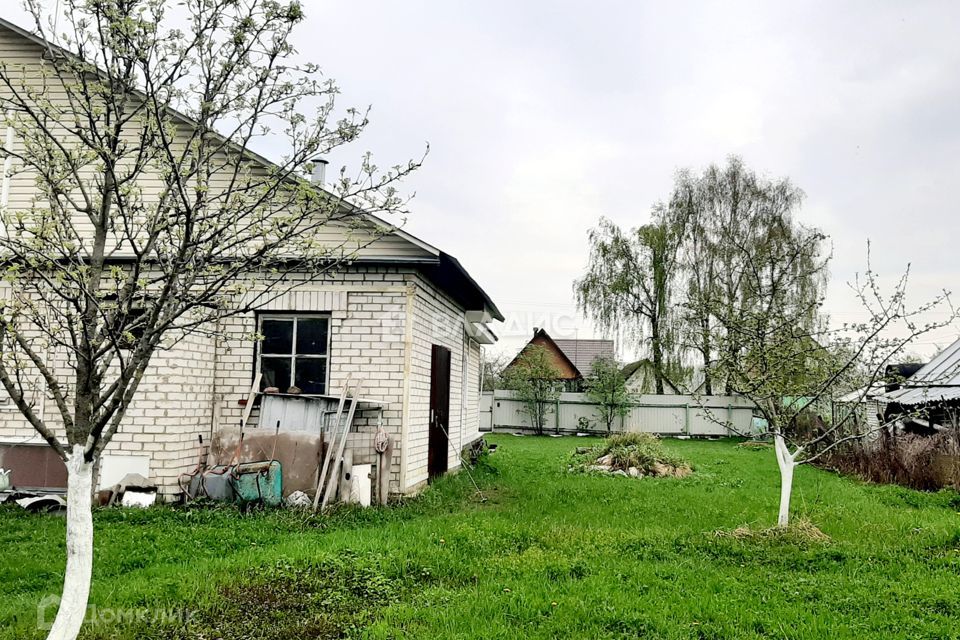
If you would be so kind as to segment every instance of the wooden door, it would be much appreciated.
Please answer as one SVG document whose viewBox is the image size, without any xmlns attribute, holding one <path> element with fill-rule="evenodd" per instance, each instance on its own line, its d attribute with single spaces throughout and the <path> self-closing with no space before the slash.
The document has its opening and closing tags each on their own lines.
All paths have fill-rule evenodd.
<svg viewBox="0 0 960 640">
<path fill-rule="evenodd" d="M 449 420 L 451 353 L 449 349 L 438 345 L 433 345 L 431 361 L 431 376 L 429 428 L 428 463 L 428 473 L 431 478 L 446 472 L 448 468 L 449 444 Z"/>
</svg>

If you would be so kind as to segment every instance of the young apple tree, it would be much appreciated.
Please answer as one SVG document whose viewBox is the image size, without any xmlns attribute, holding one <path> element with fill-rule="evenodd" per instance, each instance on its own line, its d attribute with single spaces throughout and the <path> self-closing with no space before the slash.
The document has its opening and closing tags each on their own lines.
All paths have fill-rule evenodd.
<svg viewBox="0 0 960 640">
<path fill-rule="evenodd" d="M 124 416 L 156 352 L 195 332 L 216 332 L 223 317 L 252 310 L 308 278 L 325 278 L 388 228 L 368 214 L 403 214 L 406 204 L 394 184 L 419 166 L 417 161 L 380 171 L 367 155 L 351 175 L 344 168 L 326 193 L 305 179 L 312 160 L 356 139 L 368 124 L 364 111 L 335 109 L 336 83 L 320 77 L 316 65 L 298 63 L 290 33 L 305 17 L 300 2 L 263 0 L 192 0 L 175 4 L 159 0 L 24 0 L 36 23 L 24 57 L 0 62 L 0 112 L 7 142 L 0 151 L 4 164 L 4 195 L 0 241 L 3 270 L 0 302 L 0 382 L 26 420 L 64 460 L 68 471 L 67 558 L 62 601 L 49 638 L 76 639 L 85 615 L 92 569 L 91 492 L 96 461 L 122 425 Z M 283 144 L 283 160 L 270 164 L 251 150 L 264 137 Z M 332 242 L 318 231 L 337 225 L 346 241 Z M 9 195 L 30 193 L 28 203 Z M 294 271 L 302 276 L 296 281 L 285 276 Z M 46 398 L 54 410 L 42 409 Z"/>
<path fill-rule="evenodd" d="M 820 311 L 824 297 L 823 288 L 803 285 L 826 276 L 828 260 L 821 248 L 824 238 L 819 232 L 796 225 L 785 218 L 778 225 L 777 242 L 765 242 L 761 251 L 745 242 L 737 242 L 746 294 L 737 305 L 721 305 L 713 312 L 726 333 L 735 336 L 740 347 L 722 358 L 719 365 L 732 389 L 752 401 L 764 420 L 767 435 L 771 436 L 782 483 L 777 526 L 788 526 L 794 473 L 797 466 L 812 463 L 838 446 L 889 426 L 883 421 L 871 431 L 857 426 L 857 398 L 848 394 L 853 388 L 862 401 L 882 379 L 885 371 L 920 336 L 953 323 L 957 317 L 946 292 L 919 307 L 909 308 L 906 302 L 907 275 L 901 278 L 887 295 L 882 292 L 876 274 L 870 269 L 850 287 L 864 308 L 865 321 L 830 327 Z M 822 411 L 824 418 L 817 411 L 832 404 L 831 399 L 847 395 L 838 412 Z M 944 312 L 936 322 L 923 322 L 934 312 Z"/>
</svg>

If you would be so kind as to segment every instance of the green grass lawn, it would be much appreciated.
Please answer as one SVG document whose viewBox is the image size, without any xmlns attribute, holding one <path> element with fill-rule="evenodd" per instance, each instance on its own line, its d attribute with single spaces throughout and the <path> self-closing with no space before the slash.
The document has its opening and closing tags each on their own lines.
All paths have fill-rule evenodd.
<svg viewBox="0 0 960 640">
<path fill-rule="evenodd" d="M 778 481 L 773 451 L 740 449 L 731 442 L 667 441 L 668 449 L 692 461 L 696 473 L 688 479 L 638 479 L 567 474 L 565 459 L 584 439 L 495 436 L 499 448 L 475 473 L 488 501 L 479 502 L 465 473 L 442 479 L 418 499 L 383 510 L 341 510 L 326 518 L 311 518 L 280 511 L 242 515 L 231 509 L 104 510 L 95 514 L 96 556 L 92 597 L 100 621 L 85 626 L 85 638 L 558 638 L 960 638 L 960 496 L 953 492 L 927 494 L 890 486 L 870 486 L 808 467 L 798 470 L 793 514 L 810 519 L 832 539 L 828 542 L 734 539 L 713 534 L 745 525 L 761 529 L 775 522 Z M 36 626 L 38 600 L 59 590 L 63 565 L 63 519 L 53 516 L 29 516 L 10 506 L 0 512 L 0 638 L 43 638 Z M 189 621 L 151 619 L 151 615 L 168 610 L 190 611 Z M 142 613 L 147 619 L 115 621 L 116 611 Z"/>
</svg>

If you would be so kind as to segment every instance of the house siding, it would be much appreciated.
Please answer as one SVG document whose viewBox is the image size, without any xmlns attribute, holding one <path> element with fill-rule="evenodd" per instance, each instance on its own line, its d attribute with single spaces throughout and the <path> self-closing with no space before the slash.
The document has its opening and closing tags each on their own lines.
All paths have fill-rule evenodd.
<svg viewBox="0 0 960 640">
<path fill-rule="evenodd" d="M 379 223 L 358 225 L 351 222 L 333 222 L 313 231 L 317 245 L 325 247 L 331 255 L 348 255 L 355 259 L 426 260 L 434 258 L 436 254 L 396 234 L 383 232 Z M 6 74 L 15 79 L 22 76 L 34 90 L 42 91 L 44 98 L 67 112 L 70 104 L 68 96 L 51 63 L 43 59 L 43 48 L 0 24 L 0 63 L 6 64 Z M 35 171 L 13 160 L 8 197 L 8 206 L 11 211 L 47 208 L 47 204 L 37 191 Z M 211 178 L 210 198 L 216 198 L 219 189 L 225 190 L 237 176 L 247 176 L 256 183 L 268 175 L 267 167 L 254 158 L 242 161 L 243 170 L 236 175 L 225 154 L 211 164 L 227 168 L 217 170 Z M 165 190 L 159 169 L 154 172 L 145 171 L 139 177 L 136 184 L 142 191 L 142 198 L 145 203 Z M 80 236 L 92 238 L 93 226 L 85 212 L 74 212 L 71 223 Z M 173 147 L 185 147 L 192 126 L 182 119 L 175 119 L 178 129 Z M 122 136 L 135 150 L 139 137 L 138 121 L 134 117 L 122 132 Z M 78 169 L 85 180 L 93 181 L 99 172 L 94 161 Z M 51 124 L 52 131 L 61 135 L 65 145 L 70 146 L 72 134 L 62 125 Z M 23 138 L 15 132 L 13 150 L 21 153 L 24 149 Z M 6 126 L 0 122 L 0 142 L 6 142 Z M 110 238 L 107 249 L 118 246 L 122 239 Z M 10 97 L 9 90 L 0 85 L 0 97 Z"/>
<path fill-rule="evenodd" d="M 330 313 L 329 393 L 339 393 L 349 375 L 366 381 L 361 395 L 384 401 L 383 426 L 395 439 L 390 487 L 393 492 L 415 491 L 426 482 L 431 344 L 441 344 L 451 350 L 451 410 L 449 468 L 459 467 L 459 450 L 479 434 L 479 346 L 463 334 L 463 309 L 411 266 L 378 266 L 356 262 L 318 282 L 307 274 L 291 274 L 290 280 L 303 279 L 303 283 L 262 305 L 262 310 Z M 167 497 L 178 493 L 178 477 L 197 463 L 197 436 L 208 437 L 217 427 L 238 425 L 244 411 L 240 401 L 247 398 L 254 378 L 256 314 L 250 313 L 222 319 L 213 332 L 193 334 L 171 343 L 156 353 L 119 430 L 104 453 L 119 456 L 151 456 L 151 474 Z M 317 237 L 329 247 L 345 247 L 355 260 L 416 262 L 435 258 L 436 253 L 394 233 L 372 240 L 371 230 L 330 224 Z M 23 74 L 38 86 L 44 75 L 41 47 L 0 24 L 0 59 L 10 65 L 24 64 Z M 8 205 L 11 210 L 27 210 L 44 204 L 39 199 L 33 174 L 14 163 Z M 0 405 L 0 443 L 40 442 L 32 428 L 9 401 Z M 373 462 L 372 442 L 378 422 L 375 410 L 359 414 L 348 441 L 358 463 Z M 45 417 L 58 435 L 63 436 L 52 400 L 45 400 Z M 48 77 L 47 99 L 65 100 L 63 87 Z M 144 193 L 160 193 L 161 181 L 150 174 L 143 179 Z M 64 356 L 56 367 L 59 377 L 70 385 L 71 371 Z M 80 217 L 75 223 L 80 233 L 91 230 Z M 32 398 L 35 405 L 44 402 L 38 391 Z M 15 135 L 15 147 L 23 142 Z"/>
</svg>

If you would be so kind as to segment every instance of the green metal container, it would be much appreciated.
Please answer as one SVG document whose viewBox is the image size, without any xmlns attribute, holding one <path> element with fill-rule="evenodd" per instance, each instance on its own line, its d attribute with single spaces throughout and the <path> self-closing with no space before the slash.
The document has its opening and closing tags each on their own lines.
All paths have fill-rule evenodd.
<svg viewBox="0 0 960 640">
<path fill-rule="evenodd" d="M 281 466 L 278 461 L 263 461 L 239 464 L 232 470 L 233 488 L 238 502 L 242 504 L 259 502 L 267 506 L 279 506 L 282 501 L 282 479 Z"/>
</svg>

